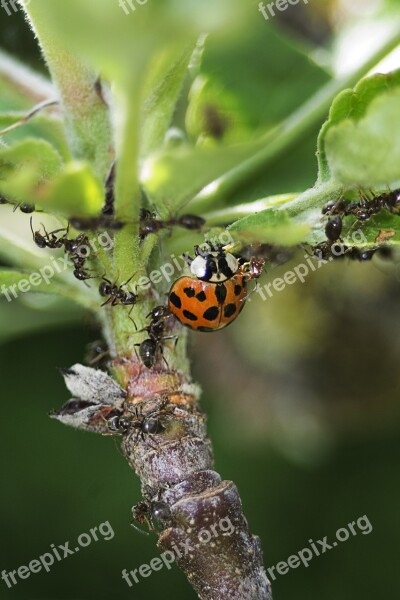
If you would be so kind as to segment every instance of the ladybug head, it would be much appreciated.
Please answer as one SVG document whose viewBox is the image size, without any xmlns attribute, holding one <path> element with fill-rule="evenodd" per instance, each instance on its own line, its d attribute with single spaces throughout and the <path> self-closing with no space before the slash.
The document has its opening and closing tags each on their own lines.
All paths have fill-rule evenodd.
<svg viewBox="0 0 400 600">
<path fill-rule="evenodd" d="M 201 280 L 212 283 L 220 283 L 234 276 L 239 267 L 239 263 L 235 256 L 229 253 L 225 252 L 221 245 L 215 249 L 205 251 L 196 245 L 195 249 L 196 257 L 191 264 L 191 273 Z"/>
</svg>

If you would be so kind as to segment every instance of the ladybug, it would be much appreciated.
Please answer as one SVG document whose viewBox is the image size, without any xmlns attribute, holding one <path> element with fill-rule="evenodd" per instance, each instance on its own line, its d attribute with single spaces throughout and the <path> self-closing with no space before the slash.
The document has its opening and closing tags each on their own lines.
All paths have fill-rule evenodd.
<svg viewBox="0 0 400 600">
<path fill-rule="evenodd" d="M 205 252 L 196 245 L 194 260 L 187 257 L 190 265 L 192 276 L 184 276 L 175 281 L 170 290 L 168 298 L 168 306 L 171 313 L 184 325 L 194 330 L 205 332 L 211 332 L 224 328 L 237 318 L 243 307 L 248 294 L 247 287 L 247 280 L 258 277 L 261 273 L 261 269 L 254 268 L 251 262 L 249 272 L 234 255 L 227 252 L 220 246 Z"/>
</svg>

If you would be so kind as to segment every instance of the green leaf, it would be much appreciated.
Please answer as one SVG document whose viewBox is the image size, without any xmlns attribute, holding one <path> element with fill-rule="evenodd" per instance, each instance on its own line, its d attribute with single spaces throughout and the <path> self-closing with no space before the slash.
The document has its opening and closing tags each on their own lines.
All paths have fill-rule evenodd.
<svg viewBox="0 0 400 600">
<path fill-rule="evenodd" d="M 50 81 L 42 75 L 32 70 L 25 64 L 19 61 L 14 57 L 0 50 L 0 87 L 1 91 L 0 100 L 0 112 L 20 110 L 27 111 L 39 102 L 43 101 L 56 96 L 56 91 Z"/>
<path fill-rule="evenodd" d="M 164 138 L 172 119 L 178 97 L 180 93 L 187 70 L 188 64 L 193 51 L 193 43 L 183 51 L 180 44 L 176 47 L 171 48 L 170 52 L 163 52 L 153 60 L 151 71 L 144 85 L 144 99 L 141 118 L 141 132 L 140 155 L 146 157 L 162 145 Z"/>
<path fill-rule="evenodd" d="M 243 29 L 241 33 L 234 38 L 222 39 L 215 34 L 210 34 L 206 39 L 201 56 L 199 73 L 194 82 L 190 94 L 190 103 L 186 119 L 187 129 L 195 137 L 210 135 L 207 115 L 211 111 L 220 117 L 226 129 L 223 137 L 224 141 L 235 142 L 248 140 L 250 136 L 260 135 L 281 121 L 294 111 L 331 77 L 291 43 L 265 24 L 264 20 L 255 12 L 249 27 Z"/>
<path fill-rule="evenodd" d="M 41 205 L 65 216 L 93 216 L 98 214 L 104 204 L 104 192 L 102 183 L 96 175 L 94 169 L 90 164 L 82 162 L 74 162 L 66 165 L 61 173 L 40 190 L 39 201 Z"/>
<path fill-rule="evenodd" d="M 400 181 L 400 138 L 397 134 L 400 129 L 400 89 L 385 93 L 373 100 L 369 107 L 365 117 L 357 121 L 348 119 L 331 129 L 326 136 L 326 154 L 329 167 L 333 178 L 337 181 L 347 185 L 364 187 L 384 185 Z"/>
<path fill-rule="evenodd" d="M 27 139 L 8 147 L 0 147 L 0 192 L 6 196 L 16 200 L 24 200 L 28 202 L 35 196 L 40 186 L 47 180 L 54 176 L 61 168 L 62 163 L 60 155 L 52 145 L 44 140 L 34 139 Z"/>
<path fill-rule="evenodd" d="M 379 74 L 364 79 L 352 90 L 346 90 L 339 94 L 332 105 L 328 120 L 321 129 L 318 142 L 319 176 L 320 181 L 326 181 L 333 177 L 343 184 L 365 186 L 389 183 L 400 178 L 398 154 L 398 136 L 393 136 L 400 119 L 400 110 L 398 102 L 400 87 L 400 70 L 385 75 Z"/>
<path fill-rule="evenodd" d="M 283 246 L 292 246 L 304 241 L 309 231 L 309 225 L 302 223 L 297 223 L 289 217 L 285 210 L 280 211 L 269 209 L 240 219 L 228 227 L 229 232 L 233 234 L 235 238 L 246 243 L 257 242 L 275 244 Z"/>
<path fill-rule="evenodd" d="M 196 0 L 164 0 L 156 2 L 133 3 L 134 10 L 125 3 L 125 9 L 116 2 L 105 0 L 98 0 L 94 3 L 75 0 L 56 4 L 51 0 L 32 0 L 27 10 L 37 20 L 45 21 L 51 29 L 53 35 L 58 36 L 67 44 L 69 48 L 84 57 L 107 77 L 121 83 L 131 80 L 157 52 L 166 50 L 180 41 L 187 41 L 205 31 L 224 28 L 228 30 L 243 21 L 245 10 L 240 0 L 204 0 L 200 3 Z"/>
<path fill-rule="evenodd" d="M 142 171 L 141 180 L 151 203 L 156 206 L 161 217 L 173 214 L 188 203 L 194 195 L 208 183 L 251 154 L 259 147 L 259 143 L 245 144 L 228 147 L 192 147 L 187 144 L 173 149 L 168 148 L 150 157 L 144 164 Z"/>
<path fill-rule="evenodd" d="M 59 153 L 63 160 L 69 160 L 71 156 L 66 139 L 63 124 L 61 119 L 44 115 L 39 115 L 2 137 L 8 144 L 12 144 L 27 138 L 37 138 L 42 139 L 50 143 Z M 25 116 L 26 112 L 20 113 L 14 112 L 0 113 L 0 131 L 17 122 Z"/>
<path fill-rule="evenodd" d="M 67 283 L 61 282 L 57 278 L 57 270 L 52 264 L 48 264 L 35 271 L 19 271 L 11 269 L 4 269 L 0 271 L 0 296 L 4 296 L 8 302 L 12 302 L 28 293 L 37 293 L 55 295 L 74 300 L 78 303 L 87 308 L 97 308 L 98 304 L 95 300 L 91 300 L 88 294 Z"/>
<path fill-rule="evenodd" d="M 0 294 L 6 297 L 7 301 L 11 301 L 17 297 L 27 292 L 53 294 L 60 295 L 66 295 L 64 291 L 68 287 L 52 280 L 47 281 L 45 276 L 39 272 L 31 271 L 18 271 L 10 269 L 0 271 Z"/>
<path fill-rule="evenodd" d="M 383 210 L 381 213 L 373 217 L 362 227 L 362 231 L 366 238 L 368 244 L 384 243 L 386 241 L 391 243 L 389 244 L 400 244 L 400 216 L 390 214 Z"/>
<path fill-rule="evenodd" d="M 8 263 L 25 268 L 34 269 L 43 265 L 47 257 L 33 242 L 29 228 L 29 222 L 26 223 L 26 229 L 27 235 L 25 236 L 21 233 L 13 231 L 8 225 L 7 221 L 3 216 L 4 212 L 11 209 L 5 206 L 0 208 L 2 216 L 0 227 L 0 258 Z M 27 236 L 29 231 L 29 239 Z"/>
</svg>

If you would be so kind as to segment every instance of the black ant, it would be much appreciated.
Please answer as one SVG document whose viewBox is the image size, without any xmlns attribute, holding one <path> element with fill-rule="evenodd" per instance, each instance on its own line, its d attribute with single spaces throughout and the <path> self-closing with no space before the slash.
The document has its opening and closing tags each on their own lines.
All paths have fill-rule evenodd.
<svg viewBox="0 0 400 600">
<path fill-rule="evenodd" d="M 155 234 L 164 228 L 175 226 L 179 226 L 188 230 L 195 231 L 200 231 L 205 224 L 205 220 L 201 217 L 196 215 L 188 214 L 177 217 L 171 217 L 170 219 L 164 220 L 158 219 L 151 211 L 142 208 L 140 212 L 140 224 L 139 233 L 142 240 L 149 234 Z"/>
<path fill-rule="evenodd" d="M 355 247 L 351 247 L 338 243 L 334 243 L 327 241 L 328 242 L 323 242 L 313 247 L 313 255 L 320 260 L 328 260 L 346 258 L 363 262 L 372 260 L 372 259 L 376 252 L 380 250 L 380 248 L 371 248 L 363 249 Z"/>
<path fill-rule="evenodd" d="M 127 416 L 119 415 L 115 415 L 108 418 L 107 423 L 110 432 L 122 435 L 126 434 L 132 430 L 136 429 L 143 440 L 145 439 L 145 434 L 150 434 L 155 435 L 163 432 L 165 428 L 158 417 L 152 416 L 160 411 L 155 411 L 147 416 L 142 416 L 136 409 L 136 414 Z"/>
<path fill-rule="evenodd" d="M 30 219 L 30 226 L 34 242 L 38 247 L 42 249 L 46 248 L 55 249 L 65 246 L 65 242 L 68 232 L 68 228 L 61 228 L 48 233 L 43 224 L 42 226 L 45 232 L 45 235 L 40 234 L 40 230 L 36 231 L 33 230 L 33 226 L 32 217 Z M 64 235 L 58 238 L 56 234 L 64 231 Z"/>
<path fill-rule="evenodd" d="M 132 280 L 135 274 L 129 278 L 129 279 L 119 286 L 115 283 L 112 282 L 103 276 L 103 280 L 99 287 L 99 294 L 103 297 L 107 297 L 107 300 L 100 306 L 104 306 L 110 303 L 112 307 L 118 304 L 132 307 L 129 312 L 129 316 L 137 300 L 138 296 L 136 293 L 122 289 Z"/>
<path fill-rule="evenodd" d="M 154 531 L 158 530 L 154 526 L 154 520 L 158 521 L 164 527 L 170 523 L 172 516 L 169 506 L 164 502 L 159 500 L 155 501 L 142 500 L 137 504 L 132 507 L 132 514 L 135 521 L 142 525 L 146 523 L 150 531 Z M 149 533 L 139 528 L 133 523 L 130 523 L 133 527 L 142 533 L 147 535 Z"/>
<path fill-rule="evenodd" d="M 347 204 L 343 198 L 331 201 L 321 210 L 324 215 L 336 215 L 347 216 L 352 215 L 360 221 L 364 222 L 384 209 L 391 213 L 396 213 L 400 207 L 400 188 L 392 191 L 384 192 L 381 194 L 370 198 L 361 195 L 361 200 L 358 202 L 352 201 Z"/>
<path fill-rule="evenodd" d="M 18 203 L 16 203 L 9 201 L 5 198 L 2 196 L 0 196 L 0 205 L 10 204 L 14 205 L 13 212 L 14 212 L 19 208 L 20 211 L 25 214 L 30 214 L 36 211 L 36 209 L 35 205 L 22 202 Z"/>
<path fill-rule="evenodd" d="M 84 264 L 85 260 L 84 258 L 77 258 L 71 257 L 72 262 L 73 260 L 74 266 L 73 274 L 76 279 L 77 279 L 84 282 L 89 279 L 94 279 L 99 277 L 96 275 L 91 275 L 90 271 L 89 271 L 84 268 Z"/>
<path fill-rule="evenodd" d="M 139 355 L 142 362 L 146 368 L 151 369 L 156 362 L 159 354 L 163 354 L 162 341 L 176 338 L 176 336 L 165 336 L 165 319 L 171 314 L 168 307 L 162 305 L 154 308 L 147 316 L 151 318 L 150 324 L 141 331 L 148 331 L 149 337 L 139 344 L 135 344 L 139 347 Z"/>
<path fill-rule="evenodd" d="M 328 220 L 325 228 L 325 232 L 327 239 L 331 242 L 335 242 L 340 239 L 341 234 L 343 225 L 342 217 L 340 215 L 336 215 Z"/>
<path fill-rule="evenodd" d="M 165 432 L 165 427 L 160 416 L 167 406 L 169 397 L 165 396 L 161 401 L 157 407 L 145 414 L 142 407 L 133 406 L 133 410 L 129 410 L 128 414 L 121 412 L 123 411 L 116 412 L 108 417 L 107 424 L 110 433 L 125 435 L 136 429 L 137 437 L 134 443 L 137 443 L 140 437 L 145 442 L 145 435 L 155 435 Z"/>
<path fill-rule="evenodd" d="M 73 274 L 79 281 L 85 281 L 88 279 L 96 278 L 98 276 L 93 276 L 84 268 L 86 257 L 80 254 L 80 249 L 89 243 L 89 240 L 86 234 L 80 234 L 77 238 L 69 239 L 67 238 L 69 227 L 56 230 L 48 233 L 44 227 L 45 235 L 41 234 L 40 231 L 34 231 L 31 216 L 30 224 L 34 243 L 40 248 L 58 249 L 63 247 L 65 252 L 68 254 L 74 266 Z M 55 234 L 63 232 L 63 235 L 59 237 Z"/>
</svg>

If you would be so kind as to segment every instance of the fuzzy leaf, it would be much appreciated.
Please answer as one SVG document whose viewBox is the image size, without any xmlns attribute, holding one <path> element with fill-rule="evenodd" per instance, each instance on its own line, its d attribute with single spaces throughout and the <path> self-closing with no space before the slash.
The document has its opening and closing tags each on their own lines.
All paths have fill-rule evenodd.
<svg viewBox="0 0 400 600">
<path fill-rule="evenodd" d="M 126 393 L 111 377 L 101 370 L 95 369 L 78 364 L 76 364 L 69 368 L 62 370 L 66 386 L 73 396 L 78 399 L 99 404 L 114 404 L 119 406 Z"/>
<path fill-rule="evenodd" d="M 0 296 L 4 296 L 9 303 L 27 293 L 40 293 L 61 296 L 65 298 L 71 299 L 87 308 L 93 308 L 97 307 L 97 303 L 92 301 L 85 291 L 81 292 L 71 285 L 67 283 L 61 283 L 57 278 L 57 273 L 56 269 L 51 263 L 44 266 L 36 271 L 19 271 L 11 269 L 4 269 L 0 271 Z"/>
<path fill-rule="evenodd" d="M 365 116 L 358 121 L 348 119 L 331 129 L 326 136 L 326 154 L 329 167 L 333 178 L 346 185 L 356 185 L 364 187 L 389 184 L 400 180 L 400 137 L 394 133 L 400 130 L 400 89 L 385 93 L 373 100 Z"/>
<path fill-rule="evenodd" d="M 148 63 L 148 59 L 158 51 L 164 50 L 179 41 L 189 40 L 203 32 L 221 28 L 229 28 L 243 18 L 244 10 L 239 0 L 221 0 L 217 3 L 212 0 L 203 0 L 200 6 L 197 0 L 165 0 L 156 3 L 152 2 L 135 4 L 133 10 L 126 2 L 124 7 L 108 0 L 98 0 L 94 3 L 75 0 L 56 4 L 51 0 L 40 0 L 40 11 L 52 28 L 55 35 L 59 35 L 76 52 L 83 55 L 105 75 L 120 82 L 130 79 L 132 75 Z M 32 13 L 38 14 L 38 9 L 32 7 Z"/>
<path fill-rule="evenodd" d="M 104 193 L 102 184 L 96 175 L 92 166 L 87 163 L 79 162 L 74 162 L 66 165 L 62 172 L 52 181 L 41 189 L 38 199 L 41 205 L 47 208 L 51 208 L 54 212 L 63 214 L 66 216 L 77 215 L 75 216 L 95 215 L 99 213 L 104 203 Z"/>
<path fill-rule="evenodd" d="M 0 192 L 5 196 L 12 199 L 30 201 L 36 194 L 38 187 L 53 176 L 60 171 L 62 163 L 60 155 L 52 145 L 46 141 L 32 138 L 17 143 L 9 147 L 4 147 L 0 148 L 0 171 L 1 175 L 0 184 Z"/>
<path fill-rule="evenodd" d="M 4 136 L 2 139 L 8 143 L 15 143 L 26 138 L 37 138 L 42 139 L 50 143 L 60 154 L 64 160 L 69 160 L 71 156 L 66 139 L 63 125 L 61 120 L 56 118 L 43 115 L 36 115 L 33 119 L 28 121 L 19 127 Z M 26 111 L 22 113 L 10 112 L 0 114 L 0 131 L 17 122 L 26 115 Z"/>
<path fill-rule="evenodd" d="M 15 297 L 28 292 L 43 293 L 49 294 L 64 295 L 64 290 L 67 286 L 51 280 L 47 281 L 43 275 L 38 272 L 32 271 L 16 271 L 11 269 L 0 271 L 0 294 L 4 295 L 8 301 L 12 301 Z"/>
<path fill-rule="evenodd" d="M 309 231 L 309 227 L 305 224 L 297 223 L 291 219 L 285 211 L 270 210 L 266 210 L 240 219 L 227 228 L 234 236 L 235 238 L 247 243 L 255 242 L 268 243 L 284 246 L 292 246 L 304 241 Z"/>
<path fill-rule="evenodd" d="M 151 202 L 156 206 L 162 217 L 175 212 L 187 204 L 193 196 L 211 181 L 217 178 L 227 170 L 250 155 L 257 150 L 261 143 L 254 143 L 245 145 L 226 147 L 193 147 L 186 145 L 172 150 L 168 149 L 155 155 L 147 160 L 142 170 L 142 182 Z"/>
<path fill-rule="evenodd" d="M 145 157 L 161 146 L 173 116 L 175 105 L 182 87 L 187 71 L 188 63 L 193 51 L 193 43 L 182 51 L 181 46 L 173 47 L 169 53 L 164 52 L 153 61 L 152 68 L 144 85 L 144 99 L 141 118 L 141 134 L 140 155 Z"/>
<path fill-rule="evenodd" d="M 366 186 L 392 182 L 400 178 L 398 155 L 397 140 L 393 133 L 400 118 L 400 108 L 396 109 L 397 93 L 400 89 L 400 70 L 385 75 L 379 74 L 364 79 L 352 90 L 346 90 L 339 94 L 332 105 L 328 120 L 321 129 L 318 142 L 319 177 L 320 181 L 327 181 L 334 176 L 342 183 Z"/>
</svg>

